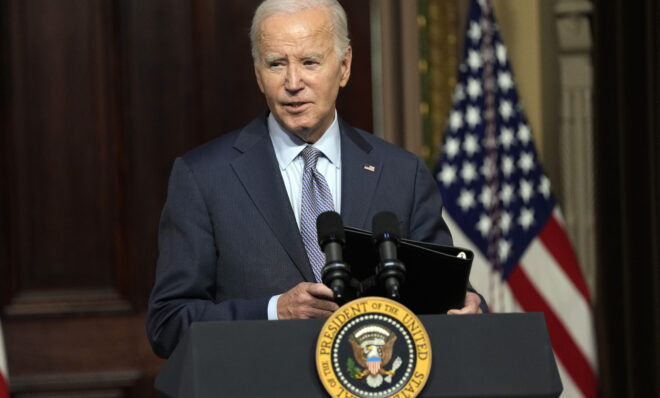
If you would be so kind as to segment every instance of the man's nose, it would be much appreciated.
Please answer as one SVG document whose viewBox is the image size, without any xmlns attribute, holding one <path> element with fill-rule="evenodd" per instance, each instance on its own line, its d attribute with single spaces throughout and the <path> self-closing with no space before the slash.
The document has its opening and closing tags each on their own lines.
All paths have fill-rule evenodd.
<svg viewBox="0 0 660 398">
<path fill-rule="evenodd" d="M 303 87 L 303 83 L 299 69 L 296 65 L 288 65 L 286 74 L 285 83 L 285 89 L 290 92 L 295 92 L 300 91 Z"/>
</svg>

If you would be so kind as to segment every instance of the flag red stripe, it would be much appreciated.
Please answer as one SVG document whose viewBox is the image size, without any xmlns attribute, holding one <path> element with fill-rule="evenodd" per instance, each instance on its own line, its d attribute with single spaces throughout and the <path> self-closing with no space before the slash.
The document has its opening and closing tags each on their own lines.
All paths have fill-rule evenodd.
<svg viewBox="0 0 660 398">
<path fill-rule="evenodd" d="M 589 293 L 575 254 L 565 231 L 556 219 L 554 215 L 552 215 L 538 236 L 545 246 L 548 251 L 570 279 L 589 305 L 591 305 Z"/>
<path fill-rule="evenodd" d="M 3 374 L 1 372 L 0 374 L 0 398 L 9 398 L 9 389 Z"/>
<path fill-rule="evenodd" d="M 552 346 L 556 354 L 560 359 L 566 370 L 571 376 L 577 386 L 586 398 L 596 397 L 597 392 L 596 379 L 594 372 L 584 355 L 572 339 L 564 326 L 552 309 L 538 292 L 530 281 L 520 265 L 517 265 L 508 278 L 508 283 L 512 291 L 522 308 L 527 312 L 535 312 L 539 311 L 544 313 Z"/>
</svg>

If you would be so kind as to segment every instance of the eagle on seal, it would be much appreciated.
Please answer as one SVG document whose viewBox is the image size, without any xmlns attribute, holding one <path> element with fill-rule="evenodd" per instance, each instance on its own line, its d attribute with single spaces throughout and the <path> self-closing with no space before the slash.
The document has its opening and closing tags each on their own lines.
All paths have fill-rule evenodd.
<svg viewBox="0 0 660 398">
<path fill-rule="evenodd" d="M 383 368 L 390 362 L 392 355 L 393 345 L 397 338 L 393 333 L 386 342 L 381 346 L 370 344 L 363 347 L 360 345 L 354 337 L 349 338 L 353 351 L 354 356 L 359 365 L 361 365 L 364 369 L 362 372 L 355 375 L 358 380 L 368 375 L 375 376 L 379 374 L 381 375 L 392 376 L 395 372 L 392 370 L 388 371 Z"/>
</svg>

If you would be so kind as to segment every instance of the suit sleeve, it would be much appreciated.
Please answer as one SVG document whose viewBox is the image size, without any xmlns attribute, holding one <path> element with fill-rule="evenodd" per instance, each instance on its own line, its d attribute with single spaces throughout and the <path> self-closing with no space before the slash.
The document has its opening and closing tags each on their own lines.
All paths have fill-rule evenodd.
<svg viewBox="0 0 660 398">
<path fill-rule="evenodd" d="M 436 183 L 423 162 L 418 158 L 414 195 L 414 203 L 410 218 L 410 230 L 412 239 L 421 241 L 432 242 L 445 245 L 452 245 L 453 243 L 449 229 L 442 217 L 442 199 Z M 468 281 L 467 290 L 475 293 L 479 295 L 481 299 L 480 307 L 484 313 L 489 312 L 487 304 L 483 296 L 476 291 Z"/>
<path fill-rule="evenodd" d="M 267 308 L 269 297 L 249 299 L 231 299 L 216 303 L 216 271 L 218 264 L 213 228 L 206 204 L 192 172 L 184 160 L 180 158 L 175 161 L 170 177 L 167 199 L 162 212 L 159 227 L 158 245 L 159 249 L 155 282 L 149 301 L 147 320 L 147 333 L 154 352 L 161 357 L 168 357 L 171 353 L 192 322 L 201 321 L 224 320 L 267 319 Z"/>
</svg>

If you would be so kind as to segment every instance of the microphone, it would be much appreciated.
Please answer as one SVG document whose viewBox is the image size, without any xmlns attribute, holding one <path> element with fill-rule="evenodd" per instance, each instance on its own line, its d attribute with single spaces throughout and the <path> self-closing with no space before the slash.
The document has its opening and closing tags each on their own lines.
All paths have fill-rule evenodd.
<svg viewBox="0 0 660 398">
<path fill-rule="evenodd" d="M 397 247 L 400 239 L 398 227 L 398 220 L 395 214 L 388 211 L 384 211 L 375 215 L 372 221 L 372 228 L 374 241 L 379 250 L 380 262 L 377 269 L 377 277 L 378 281 L 383 287 L 386 293 L 386 297 L 396 300 L 400 300 L 400 285 L 404 282 L 405 278 L 406 269 L 403 263 L 398 259 L 397 252 Z"/>
<path fill-rule="evenodd" d="M 343 248 L 345 244 L 345 235 L 342 220 L 340 215 L 333 211 L 328 211 L 319 215 L 317 219 L 317 229 L 319 244 L 322 250 L 326 255 L 326 262 L 321 271 L 322 280 L 325 285 L 332 289 L 336 303 L 341 304 L 347 302 L 348 298 L 347 286 L 350 284 L 351 278 L 349 265 L 343 261 Z"/>
</svg>

